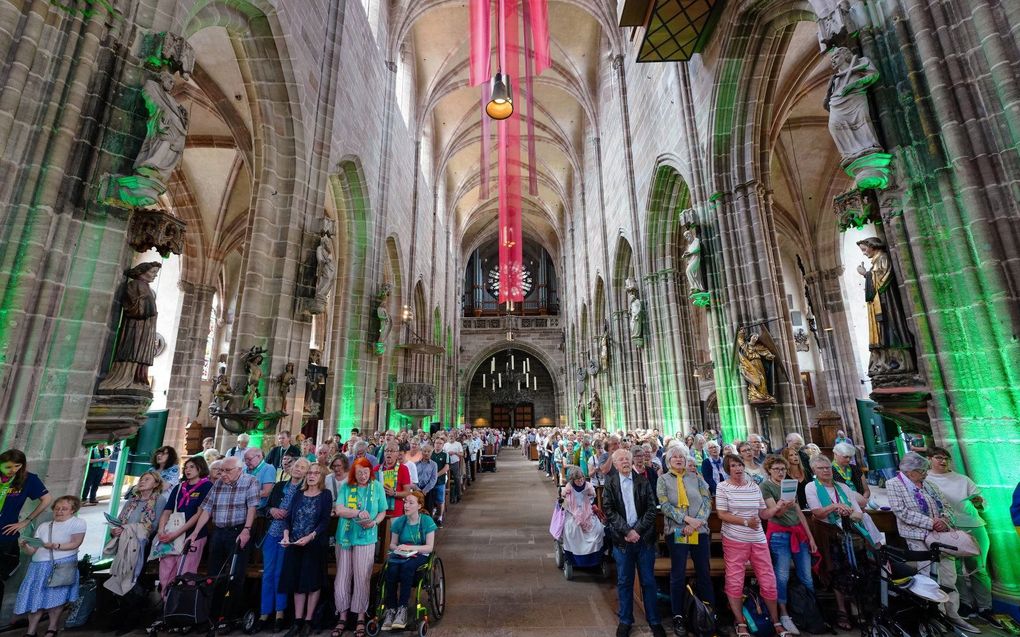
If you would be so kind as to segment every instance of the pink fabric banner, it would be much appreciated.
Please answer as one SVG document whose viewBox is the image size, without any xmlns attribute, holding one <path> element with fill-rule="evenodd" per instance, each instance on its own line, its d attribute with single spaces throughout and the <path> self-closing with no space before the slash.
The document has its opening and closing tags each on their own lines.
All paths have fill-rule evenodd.
<svg viewBox="0 0 1020 637">
<path fill-rule="evenodd" d="M 490 52 L 491 48 L 490 37 L 490 6 L 491 0 L 469 0 L 470 40 L 470 85 L 475 86 L 488 81 L 490 77 Z"/>
<path fill-rule="evenodd" d="M 551 64 L 550 38 L 547 0 L 524 0 L 528 5 L 528 10 L 530 17 L 532 36 L 534 47 L 535 74 L 540 76 Z"/>
<path fill-rule="evenodd" d="M 534 50 L 533 45 L 531 14 L 531 1 L 526 1 L 522 4 L 524 44 L 525 74 L 525 85 L 524 90 L 526 94 L 527 116 L 528 170 L 528 191 L 531 196 L 538 196 L 537 167 L 537 156 L 535 136 L 535 111 L 533 57 Z"/>
<path fill-rule="evenodd" d="M 481 115 L 480 164 L 480 174 L 479 195 L 480 199 L 485 200 L 490 197 L 490 169 L 491 121 L 484 109 L 490 98 L 491 86 L 487 83 L 483 83 L 481 91 L 481 106 L 480 111 Z"/>
<path fill-rule="evenodd" d="M 520 115 L 519 111 L 499 124 L 500 136 L 499 144 L 500 184 L 499 200 L 500 252 L 500 302 L 523 302 L 521 197 Z M 518 83 L 520 62 L 518 0 L 500 0 L 503 22 L 503 37 L 501 43 L 501 60 L 505 60 L 503 69 L 513 83 Z"/>
</svg>

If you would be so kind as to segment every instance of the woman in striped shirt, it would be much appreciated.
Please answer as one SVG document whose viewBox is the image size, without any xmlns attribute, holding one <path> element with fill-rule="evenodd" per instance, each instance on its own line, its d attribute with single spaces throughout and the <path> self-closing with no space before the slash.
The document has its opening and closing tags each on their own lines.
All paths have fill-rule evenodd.
<svg viewBox="0 0 1020 637">
<path fill-rule="evenodd" d="M 783 513 L 795 506 L 795 502 L 783 501 L 770 508 L 766 505 L 759 487 L 745 473 L 744 461 L 738 456 L 728 455 L 723 459 L 724 469 L 730 477 L 717 486 L 716 497 L 717 514 L 722 523 L 723 555 L 725 562 L 724 588 L 731 610 L 738 621 L 735 626 L 735 637 L 750 637 L 747 624 L 738 620 L 743 617 L 742 606 L 746 563 L 750 561 L 759 585 L 759 591 L 767 606 L 778 637 L 786 637 L 790 634 L 780 622 L 778 613 L 776 579 L 768 546 L 761 522 Z"/>
</svg>

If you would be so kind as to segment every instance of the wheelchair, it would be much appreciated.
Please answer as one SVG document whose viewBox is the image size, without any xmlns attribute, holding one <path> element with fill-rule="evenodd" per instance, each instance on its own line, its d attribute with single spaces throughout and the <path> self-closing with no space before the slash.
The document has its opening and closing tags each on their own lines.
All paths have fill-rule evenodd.
<svg viewBox="0 0 1020 637">
<path fill-rule="evenodd" d="M 428 560 L 417 568 L 408 609 L 408 624 L 403 630 L 415 631 L 419 637 L 425 637 L 432 625 L 441 619 L 445 611 L 445 574 L 442 561 L 434 550 Z M 385 610 L 384 605 L 386 589 L 385 571 L 388 566 L 388 559 L 380 575 L 374 611 L 374 615 L 369 618 L 365 627 L 367 635 L 375 637 L 381 633 L 381 622 Z M 402 629 L 394 629 L 394 634 Z"/>
</svg>

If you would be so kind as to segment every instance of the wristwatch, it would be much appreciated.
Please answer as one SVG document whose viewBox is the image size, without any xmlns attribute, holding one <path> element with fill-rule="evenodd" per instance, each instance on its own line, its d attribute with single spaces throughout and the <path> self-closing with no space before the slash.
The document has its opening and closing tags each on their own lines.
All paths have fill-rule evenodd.
<svg viewBox="0 0 1020 637">
<path fill-rule="evenodd" d="M 749 527 L 749 522 L 747 518 L 743 519 L 743 521 L 744 527 Z"/>
</svg>

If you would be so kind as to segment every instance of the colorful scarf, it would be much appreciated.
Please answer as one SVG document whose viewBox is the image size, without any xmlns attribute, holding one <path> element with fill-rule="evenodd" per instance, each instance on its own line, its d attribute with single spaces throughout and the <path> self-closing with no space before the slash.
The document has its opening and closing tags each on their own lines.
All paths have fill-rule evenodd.
<svg viewBox="0 0 1020 637">
<path fill-rule="evenodd" d="M 819 500 L 820 507 L 824 508 L 832 504 L 832 500 L 829 495 L 826 486 L 825 488 L 816 477 L 814 483 Z M 850 520 L 850 524 L 874 546 L 874 541 L 870 534 L 861 522 Z M 852 506 L 843 490 L 839 488 L 838 483 L 834 482 L 833 487 L 836 493 L 838 501 L 852 509 Z M 842 524 L 840 516 L 834 511 L 827 516 L 827 522 L 834 525 L 842 528 Z"/>
<path fill-rule="evenodd" d="M 676 477 L 677 487 L 677 509 L 688 511 L 690 506 L 689 501 L 683 481 L 683 475 L 674 473 L 670 471 Z M 683 526 L 681 526 L 674 531 L 674 543 L 683 544 L 689 544 L 698 545 L 698 532 L 695 531 L 689 535 L 683 535 Z"/>
</svg>

